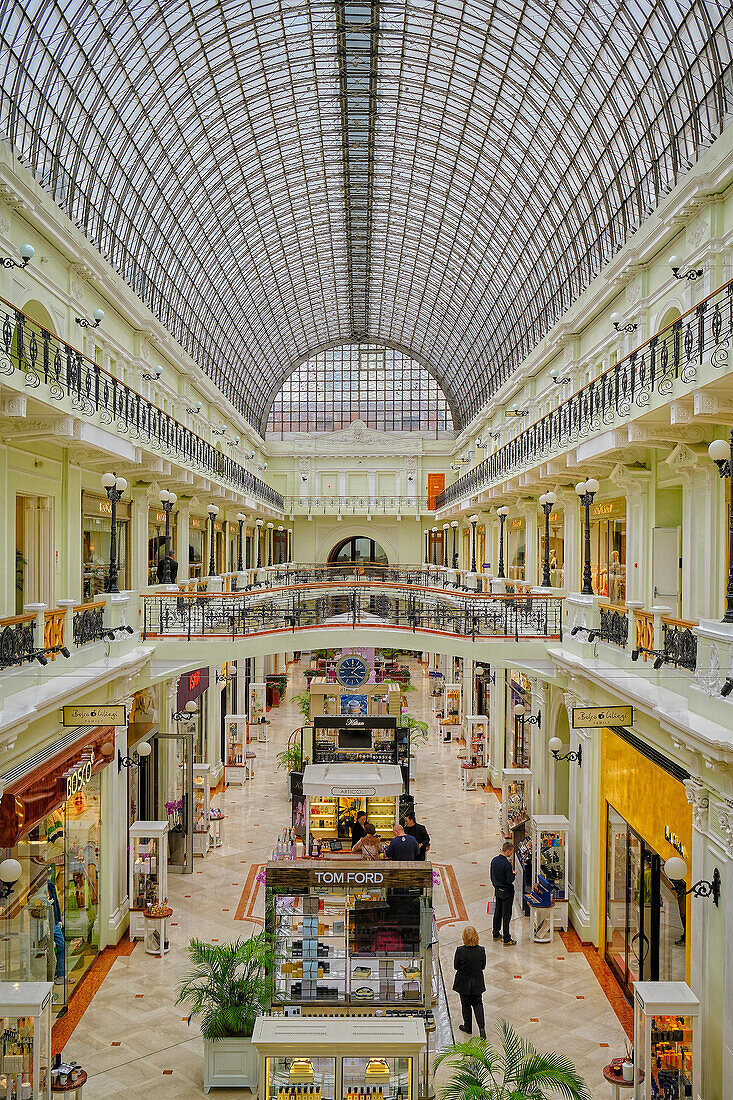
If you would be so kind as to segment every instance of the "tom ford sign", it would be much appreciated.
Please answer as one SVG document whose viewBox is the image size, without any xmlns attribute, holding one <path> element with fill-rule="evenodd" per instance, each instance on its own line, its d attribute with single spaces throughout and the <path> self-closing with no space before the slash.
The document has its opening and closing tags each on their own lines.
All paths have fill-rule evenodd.
<svg viewBox="0 0 733 1100">
<path fill-rule="evenodd" d="M 316 884 L 341 885 L 370 885 L 381 886 L 385 880 L 385 874 L 381 871 L 324 870 L 317 870 L 313 872 L 313 877 Z"/>
</svg>

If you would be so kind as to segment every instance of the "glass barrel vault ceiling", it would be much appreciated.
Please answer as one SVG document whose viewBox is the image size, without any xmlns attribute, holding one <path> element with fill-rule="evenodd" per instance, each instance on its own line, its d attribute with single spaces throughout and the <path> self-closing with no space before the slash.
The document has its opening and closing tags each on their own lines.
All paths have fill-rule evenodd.
<svg viewBox="0 0 733 1100">
<path fill-rule="evenodd" d="M 216 0 L 125 0 L 10 0 L 0 8 L 0 130 L 27 167 L 260 432 L 285 376 L 326 345 L 362 340 L 395 346 L 428 366 L 449 398 L 456 428 L 470 419 L 640 223 L 730 117 L 733 17 L 728 3 L 713 0 L 600 2 L 491 0 Z"/>
</svg>

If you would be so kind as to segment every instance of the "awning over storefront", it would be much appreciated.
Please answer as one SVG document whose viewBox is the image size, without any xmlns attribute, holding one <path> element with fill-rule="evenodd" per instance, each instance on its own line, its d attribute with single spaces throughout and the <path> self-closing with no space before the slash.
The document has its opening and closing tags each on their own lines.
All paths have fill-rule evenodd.
<svg viewBox="0 0 733 1100">
<path fill-rule="evenodd" d="M 303 795 L 313 795 L 318 794 L 339 797 L 385 796 L 402 794 L 403 788 L 403 778 L 400 766 L 395 764 L 336 763 L 338 764 L 310 764 L 305 766 L 303 778 Z"/>
</svg>

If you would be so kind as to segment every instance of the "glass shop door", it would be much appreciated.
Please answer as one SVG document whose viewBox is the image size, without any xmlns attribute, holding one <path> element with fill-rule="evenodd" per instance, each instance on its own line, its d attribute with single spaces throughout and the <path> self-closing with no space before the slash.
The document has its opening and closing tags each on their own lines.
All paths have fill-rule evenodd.
<svg viewBox="0 0 733 1100">
<path fill-rule="evenodd" d="M 158 733 L 151 741 L 152 751 L 147 768 L 145 798 L 146 820 L 168 821 L 168 868 L 171 873 L 193 873 L 193 785 L 194 733 Z"/>
</svg>

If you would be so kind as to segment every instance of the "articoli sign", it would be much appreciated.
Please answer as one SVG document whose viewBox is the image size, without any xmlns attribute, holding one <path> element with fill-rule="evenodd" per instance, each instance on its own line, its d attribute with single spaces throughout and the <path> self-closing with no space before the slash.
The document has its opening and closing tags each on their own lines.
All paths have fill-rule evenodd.
<svg viewBox="0 0 733 1100">
<path fill-rule="evenodd" d="M 92 749 L 82 762 L 74 766 L 72 770 L 66 775 L 66 799 L 69 799 L 86 785 L 92 779 L 92 771 L 94 760 L 94 753 Z"/>
</svg>

